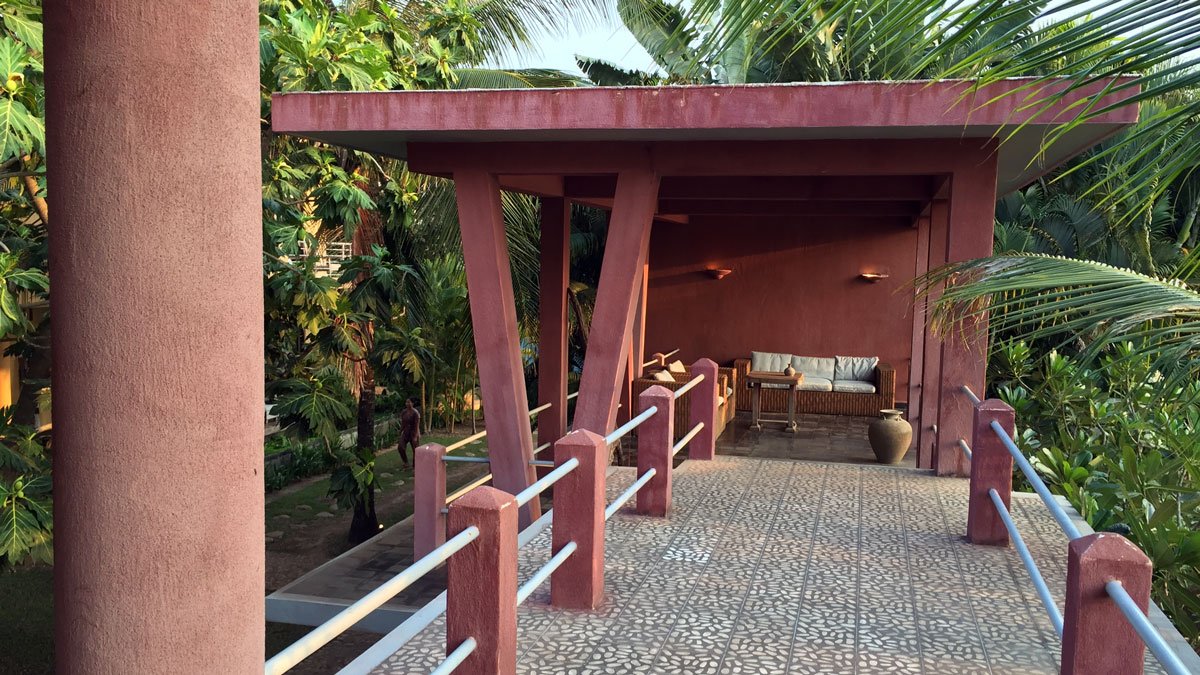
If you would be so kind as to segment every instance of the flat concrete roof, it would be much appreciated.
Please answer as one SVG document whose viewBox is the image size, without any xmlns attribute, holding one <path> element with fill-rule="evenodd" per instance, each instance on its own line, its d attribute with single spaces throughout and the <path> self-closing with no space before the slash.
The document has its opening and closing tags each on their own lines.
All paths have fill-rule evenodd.
<svg viewBox="0 0 1200 675">
<path fill-rule="evenodd" d="M 1064 99 L 1052 105 L 1043 102 L 1049 93 L 1066 89 L 1067 82 L 1038 83 L 1030 79 L 1009 79 L 971 91 L 971 81 L 937 81 L 871 82 L 538 89 L 288 93 L 273 96 L 272 123 L 275 131 L 405 159 L 411 143 L 735 141 L 1000 138 L 999 193 L 1014 190 L 1138 120 L 1136 105 L 1124 106 L 1100 115 L 1073 129 L 1042 153 L 1041 146 L 1048 132 L 1087 109 L 1101 109 L 1128 99 L 1138 91 L 1125 81 L 1101 82 L 1068 93 Z M 1087 108 L 1088 97 L 1105 91 L 1111 89 Z"/>
</svg>

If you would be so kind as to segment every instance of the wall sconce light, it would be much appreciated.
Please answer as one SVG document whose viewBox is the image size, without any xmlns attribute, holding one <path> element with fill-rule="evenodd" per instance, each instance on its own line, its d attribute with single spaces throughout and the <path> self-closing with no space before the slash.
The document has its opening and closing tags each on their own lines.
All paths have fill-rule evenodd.
<svg viewBox="0 0 1200 675">
<path fill-rule="evenodd" d="M 733 270 L 728 268 L 710 268 L 705 271 L 710 277 L 716 280 L 720 280 L 731 274 Z"/>
<path fill-rule="evenodd" d="M 882 280 L 889 278 L 890 275 L 886 272 L 864 272 L 859 274 L 859 278 L 869 283 L 877 283 Z"/>
</svg>

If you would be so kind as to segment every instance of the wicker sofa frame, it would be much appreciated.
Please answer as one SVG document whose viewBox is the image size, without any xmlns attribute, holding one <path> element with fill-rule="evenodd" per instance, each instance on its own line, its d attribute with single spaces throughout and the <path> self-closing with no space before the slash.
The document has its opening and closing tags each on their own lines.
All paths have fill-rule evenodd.
<svg viewBox="0 0 1200 675">
<path fill-rule="evenodd" d="M 797 392 L 796 411 L 800 413 L 863 416 L 877 416 L 880 410 L 895 408 L 895 370 L 890 364 L 879 363 L 875 370 L 876 394 L 801 390 Z M 751 392 L 745 377 L 750 368 L 750 359 L 742 358 L 734 361 L 736 403 L 736 409 L 749 411 L 752 405 Z M 761 394 L 762 411 L 772 413 L 786 413 L 788 408 L 788 393 L 787 389 L 764 388 Z"/>
<path fill-rule="evenodd" d="M 736 413 L 735 400 L 738 391 L 737 384 L 737 374 L 734 368 L 721 366 L 718 370 L 719 381 L 718 385 L 719 399 L 717 427 L 714 437 L 719 437 Z M 675 380 L 674 382 L 661 382 L 649 377 L 650 373 L 661 368 L 650 369 L 643 377 L 634 380 L 632 390 L 635 401 L 645 389 L 655 385 L 660 385 L 672 391 L 677 390 L 693 378 L 691 367 L 687 366 L 684 373 L 671 373 Z M 690 428 L 690 401 L 692 393 L 697 390 L 694 390 L 675 400 L 674 434 L 676 438 L 682 437 Z M 720 400 L 725 398 L 724 393 L 727 387 L 733 389 L 734 395 L 727 398 L 724 404 L 720 404 Z"/>
</svg>

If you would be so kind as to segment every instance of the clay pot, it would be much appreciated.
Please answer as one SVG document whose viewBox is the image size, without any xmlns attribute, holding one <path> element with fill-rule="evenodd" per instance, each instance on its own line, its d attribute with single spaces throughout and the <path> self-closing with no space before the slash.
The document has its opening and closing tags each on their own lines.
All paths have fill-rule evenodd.
<svg viewBox="0 0 1200 675">
<path fill-rule="evenodd" d="M 793 376 L 797 373 L 794 367 L 789 364 L 789 365 L 784 368 L 783 373 L 787 376 Z"/>
<path fill-rule="evenodd" d="M 903 459 L 909 448 L 912 437 L 912 427 L 903 417 L 903 411 L 894 409 L 880 410 L 881 418 L 870 424 L 868 430 L 869 441 L 878 461 L 884 464 L 897 464 Z"/>
</svg>

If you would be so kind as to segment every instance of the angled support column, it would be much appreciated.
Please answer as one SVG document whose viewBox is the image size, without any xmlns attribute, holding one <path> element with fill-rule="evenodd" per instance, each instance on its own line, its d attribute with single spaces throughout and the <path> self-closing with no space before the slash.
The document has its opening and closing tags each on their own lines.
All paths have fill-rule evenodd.
<svg viewBox="0 0 1200 675">
<path fill-rule="evenodd" d="M 533 444 L 507 245 L 501 207 L 499 187 L 495 176 L 481 169 L 471 168 L 454 172 L 474 338 L 479 366 L 479 376 L 488 427 L 488 445 L 495 488 L 516 494 L 535 481 L 535 470 L 529 463 L 533 458 Z M 521 511 L 521 527 L 525 527 L 540 515 L 539 500 L 532 500 Z"/>
<path fill-rule="evenodd" d="M 540 404 L 551 404 L 551 408 L 538 414 L 538 444 L 553 443 L 567 432 L 568 317 L 567 310 L 567 294 L 570 270 L 570 203 L 561 198 L 544 197 L 541 201 L 541 235 L 539 320 L 540 326 L 538 372 L 538 396 Z M 550 448 L 543 452 L 542 459 L 551 459 L 554 451 Z"/>
<path fill-rule="evenodd" d="M 921 468 L 933 468 L 935 463 L 935 453 L 937 446 L 937 435 L 934 430 L 937 424 L 941 385 L 941 336 L 930 333 L 927 320 L 923 319 L 922 328 L 925 332 L 922 358 L 920 412 L 920 426 L 914 433 L 918 440 L 917 466 Z M 949 204 L 943 200 L 932 202 L 929 229 L 927 258 L 929 270 L 946 263 L 946 237 L 949 221 Z M 927 297 L 923 308 L 927 310 L 940 295 L 940 289 L 934 289 Z"/>
<path fill-rule="evenodd" d="M 604 436 L 612 429 L 625 371 L 637 302 L 637 291 L 641 284 L 653 216 L 656 206 L 659 177 L 648 169 L 629 169 L 621 172 L 618 177 L 611 219 L 590 333 L 588 349 L 581 381 L 580 394 L 573 424 L 573 429 L 585 429 Z"/>
<path fill-rule="evenodd" d="M 634 378 L 641 377 L 644 373 L 643 363 L 647 361 L 645 351 L 645 337 L 649 271 L 648 258 L 647 252 L 647 261 L 642 267 L 642 273 L 637 306 L 634 317 L 633 338 L 633 350 Z"/>
<path fill-rule="evenodd" d="M 53 232 L 49 245 L 53 280 L 54 586 L 55 670 L 62 675 L 102 673 L 264 673 L 263 403 L 264 399 L 260 112 L 257 3 L 246 0 L 176 3 L 129 0 L 46 0 L 45 9 L 46 123 Z"/>
<path fill-rule="evenodd" d="M 970 473 L 967 459 L 955 448 L 958 438 L 969 438 L 973 416 L 973 405 L 960 389 L 965 384 L 982 396 L 986 390 L 984 385 L 987 353 L 987 321 L 983 319 L 958 327 L 941 342 L 941 385 L 938 402 L 938 433 L 933 467 L 938 475 L 966 476 Z M 989 143 L 977 155 L 964 156 L 962 165 L 954 172 L 951 183 L 949 225 L 947 232 L 947 262 L 953 263 L 992 255 L 993 247 L 997 168 L 994 147 Z"/>
</svg>

